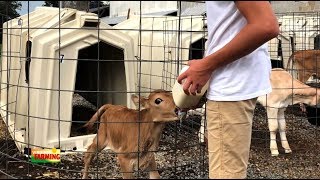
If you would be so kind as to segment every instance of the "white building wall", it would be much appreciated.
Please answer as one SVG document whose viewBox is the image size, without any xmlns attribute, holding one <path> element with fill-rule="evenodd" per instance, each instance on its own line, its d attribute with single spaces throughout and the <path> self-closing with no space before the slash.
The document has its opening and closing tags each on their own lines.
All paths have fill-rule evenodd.
<svg viewBox="0 0 320 180">
<path fill-rule="evenodd" d="M 140 14 L 140 1 L 110 1 L 110 17 L 125 16 L 127 15 L 128 11 L 129 7 L 130 9 L 130 14 L 132 14 L 136 15 Z M 142 14 L 167 11 L 173 10 L 177 10 L 177 1 L 141 1 L 141 8 Z"/>
<path fill-rule="evenodd" d="M 319 11 L 320 9 L 320 1 L 271 1 L 271 4 L 275 13 L 295 12 L 312 12 Z"/>
</svg>

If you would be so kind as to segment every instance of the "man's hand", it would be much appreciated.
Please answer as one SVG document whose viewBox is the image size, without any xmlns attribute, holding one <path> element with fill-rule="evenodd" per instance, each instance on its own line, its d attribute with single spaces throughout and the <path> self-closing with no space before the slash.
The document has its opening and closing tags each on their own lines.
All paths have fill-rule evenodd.
<svg viewBox="0 0 320 180">
<path fill-rule="evenodd" d="M 202 89 L 210 78 L 212 73 L 212 71 L 208 65 L 209 65 L 207 60 L 206 59 L 202 59 L 200 60 L 192 60 L 188 62 L 189 68 L 183 73 L 178 77 L 177 81 L 181 84 L 183 79 L 185 79 L 185 81 L 183 85 L 183 89 L 185 93 L 185 94 L 190 95 L 191 92 L 192 95 L 196 95 L 196 90 L 198 94 L 199 93 L 200 93 Z M 189 87 L 190 88 L 190 94 L 189 92 Z"/>
</svg>

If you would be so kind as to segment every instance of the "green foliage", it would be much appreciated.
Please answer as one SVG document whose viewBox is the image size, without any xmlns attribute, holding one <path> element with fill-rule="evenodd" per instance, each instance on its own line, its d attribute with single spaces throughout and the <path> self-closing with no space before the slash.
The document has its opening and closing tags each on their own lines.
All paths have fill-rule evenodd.
<svg viewBox="0 0 320 180">
<path fill-rule="evenodd" d="M 1 16 L 5 18 L 6 16 L 6 20 L 7 20 L 20 16 L 20 14 L 16 11 L 19 10 L 20 10 L 22 5 L 20 1 L 0 1 L 0 12 Z"/>
<path fill-rule="evenodd" d="M 52 7 L 59 7 L 59 1 L 44 1 L 44 2 L 43 6 Z"/>
<path fill-rule="evenodd" d="M 0 45 L 2 42 L 2 33 L 3 23 L 9 20 L 17 17 L 21 15 L 16 11 L 20 10 L 22 5 L 20 1 L 0 1 Z"/>
</svg>

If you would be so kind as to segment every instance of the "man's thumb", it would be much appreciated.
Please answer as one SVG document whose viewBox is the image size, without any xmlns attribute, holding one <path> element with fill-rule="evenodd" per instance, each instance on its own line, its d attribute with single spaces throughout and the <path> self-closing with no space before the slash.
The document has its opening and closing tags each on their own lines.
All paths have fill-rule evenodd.
<svg viewBox="0 0 320 180">
<path fill-rule="evenodd" d="M 178 76 L 177 80 L 179 84 L 182 84 L 182 80 L 186 78 L 187 78 L 187 76 L 186 72 L 183 72 L 182 74 Z"/>
<path fill-rule="evenodd" d="M 195 60 L 189 60 L 188 62 L 188 66 L 191 66 Z"/>
</svg>

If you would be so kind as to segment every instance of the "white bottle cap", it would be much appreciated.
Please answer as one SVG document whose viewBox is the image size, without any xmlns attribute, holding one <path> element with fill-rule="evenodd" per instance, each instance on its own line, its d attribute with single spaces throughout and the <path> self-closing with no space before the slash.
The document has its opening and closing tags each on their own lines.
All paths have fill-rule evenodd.
<svg viewBox="0 0 320 180">
<path fill-rule="evenodd" d="M 189 108 L 193 107 L 197 105 L 204 94 L 208 88 L 208 81 L 204 87 L 202 88 L 201 93 L 196 93 L 196 95 L 195 96 L 191 94 L 190 95 L 186 95 L 183 90 L 183 81 L 182 84 L 179 84 L 177 80 L 176 80 L 174 85 L 172 89 L 172 93 L 175 104 L 180 108 L 184 109 L 185 108 Z M 180 75 L 184 72 L 190 67 L 188 66 L 186 66 L 182 68 L 179 75 Z"/>
</svg>

